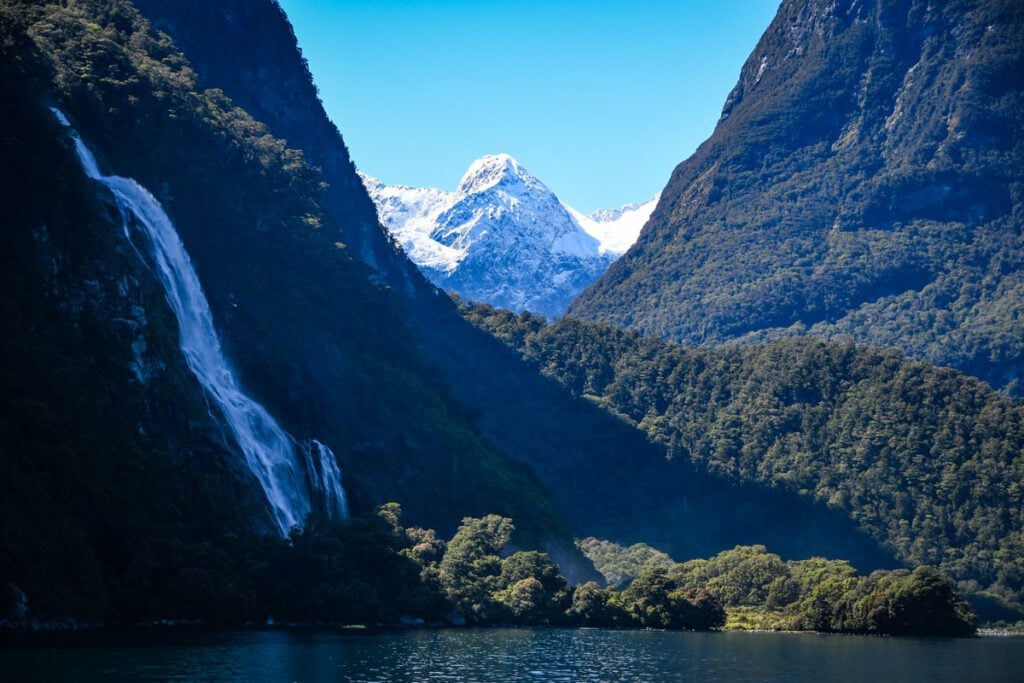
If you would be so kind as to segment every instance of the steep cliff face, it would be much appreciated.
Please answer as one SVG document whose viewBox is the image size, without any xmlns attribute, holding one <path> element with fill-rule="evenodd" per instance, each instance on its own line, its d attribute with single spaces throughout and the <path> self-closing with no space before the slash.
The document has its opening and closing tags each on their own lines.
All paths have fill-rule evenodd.
<svg viewBox="0 0 1024 683">
<path fill-rule="evenodd" d="M 21 610 L 31 618 L 123 616 L 144 618 L 146 602 L 167 614 L 196 608 L 195 573 L 187 575 L 190 566 L 201 573 L 208 547 L 228 534 L 271 533 L 265 506 L 225 429 L 213 418 L 201 388 L 189 371 L 177 346 L 177 324 L 151 271 L 125 237 L 117 208 L 85 179 L 63 131 L 46 108 L 28 38 L 6 33 L 0 68 L 0 128 L 8 132 L 0 142 L 0 204 L 4 247 L 0 251 L 0 310 L 6 325 L 0 347 L 0 613 L 8 617 L 8 591 L 17 591 Z M 165 581 L 177 581 L 173 597 L 150 588 Z"/>
<path fill-rule="evenodd" d="M 927 2 L 907 0 L 787 0 L 745 65 L 712 137 L 675 170 L 653 217 L 635 246 L 571 306 L 570 315 L 607 321 L 692 344 L 747 342 L 808 333 L 900 348 L 911 356 L 964 370 L 1015 393 L 1024 363 L 1024 272 L 1020 237 L 1024 216 L 1024 120 L 1018 115 L 1024 100 L 1024 6 L 1008 0 Z"/>
<path fill-rule="evenodd" d="M 324 179 L 334 190 L 323 198 L 324 204 L 334 217 L 342 240 L 383 279 L 411 295 L 430 295 L 430 289 L 407 260 L 395 248 L 378 223 L 374 207 L 361 186 L 341 135 L 322 108 L 313 80 L 285 14 L 275 0 L 212 2 L 201 0 L 140 0 L 135 4 L 156 30 L 167 32 L 196 68 L 205 86 L 218 88 L 293 148 L 302 150 L 311 164 L 320 168 Z"/>
<path fill-rule="evenodd" d="M 538 480 L 521 462 L 536 457 L 515 440 L 489 430 L 481 415 L 494 415 L 509 435 L 521 427 L 495 411 L 494 405 L 531 403 L 541 379 L 522 382 L 509 376 L 530 371 L 494 359 L 504 351 L 496 342 L 464 322 L 449 299 L 429 283 L 393 244 L 376 219 L 376 211 L 352 165 L 336 128 L 326 118 L 290 27 L 275 2 L 148 2 L 141 3 L 152 26 L 161 26 L 185 47 L 198 83 L 225 92 L 266 119 L 268 132 L 297 143 L 326 186 L 316 195 L 314 232 L 294 244 L 280 243 L 269 229 L 276 219 L 249 205 L 258 195 L 241 177 L 234 189 L 208 188 L 193 173 L 184 178 L 176 169 L 196 164 L 187 158 L 195 149 L 183 149 L 177 161 L 160 158 L 157 150 L 145 150 L 145 162 L 127 152 L 118 160 L 155 189 L 178 224 L 223 330 L 226 344 L 245 381 L 290 431 L 303 438 L 317 433 L 339 456 L 356 511 L 391 499 L 401 502 L 410 521 L 447 532 L 466 514 L 501 513 L 516 519 L 520 542 L 560 551 L 565 569 L 578 579 L 594 575 L 560 520 L 569 505 L 559 500 L 556 512 L 546 491 L 555 482 Z M 559 434 L 539 448 L 541 458 L 550 458 L 572 438 L 552 423 L 550 430 Z M 208 208 L 224 205 L 245 209 L 243 217 L 219 217 Z M 574 400 L 556 392 L 547 395 L 565 410 Z M 160 167 L 155 174 L 146 168 L 154 160 Z"/>
</svg>

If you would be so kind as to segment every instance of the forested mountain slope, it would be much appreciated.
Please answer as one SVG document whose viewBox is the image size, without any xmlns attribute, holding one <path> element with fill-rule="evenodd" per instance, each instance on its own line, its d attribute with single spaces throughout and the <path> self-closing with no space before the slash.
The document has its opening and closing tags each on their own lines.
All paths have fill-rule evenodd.
<svg viewBox="0 0 1024 683">
<path fill-rule="evenodd" d="M 219 89 L 294 149 L 302 150 L 310 164 L 319 168 L 323 178 L 333 190 L 320 198 L 326 211 L 331 214 L 343 240 L 359 258 L 370 265 L 377 276 L 409 294 L 429 292 L 415 267 L 397 250 L 379 224 L 374 206 L 362 188 L 339 130 L 326 116 L 291 26 L 276 0 L 231 0 L 212 2 L 205 0 L 136 0 L 134 4 L 152 24 L 154 30 L 166 32 L 187 56 L 204 86 Z"/>
<path fill-rule="evenodd" d="M 765 542 L 789 555 L 825 554 L 849 558 L 862 567 L 884 566 L 893 560 L 845 520 L 789 495 L 670 467 L 642 434 L 535 373 L 511 349 L 462 320 L 453 304 L 416 276 L 387 287 L 380 268 L 367 268 L 345 243 L 325 176 L 218 90 L 206 90 L 183 55 L 122 0 L 43 4 L 7 1 L 0 5 L 3 36 L 4 223 L 3 306 L 17 324 L 4 343 L 4 522 L 0 548 L 0 577 L 16 611 L 25 603 L 34 620 L 62 616 L 138 619 L 201 615 L 217 607 L 218 586 L 237 592 L 231 549 L 270 530 L 265 509 L 226 429 L 181 360 L 175 321 L 158 289 L 142 244 L 126 241 L 121 219 L 105 188 L 89 181 L 75 163 L 71 141 L 47 107 L 58 104 L 98 157 L 102 170 L 134 178 L 155 194 L 174 223 L 204 288 L 226 353 L 243 384 L 298 440 L 320 439 L 336 453 L 354 514 L 390 499 L 401 502 L 411 523 L 449 531 L 467 514 L 499 513 L 516 518 L 516 544 L 545 548 L 576 578 L 588 577 L 586 564 L 569 541 L 569 531 L 631 542 L 649 539 L 685 558 L 742 543 Z"/>
<path fill-rule="evenodd" d="M 201 594 L 183 572 L 188 565 L 201 574 L 208 565 L 208 543 L 231 533 L 269 532 L 271 528 L 258 489 L 251 485 L 221 426 L 210 416 L 205 399 L 178 350 L 176 323 L 159 285 L 123 238 L 120 219 L 111 203 L 98 196 L 80 168 L 58 124 L 37 99 L 35 65 L 26 64 L 27 36 L 3 46 L 0 62 L 0 126 L 6 132 L 0 144 L 0 204 L 3 208 L 3 246 L 0 252 L 0 309 L 5 321 L 0 354 L 0 620 L 23 604 L 25 614 L 34 618 L 106 616 L 110 613 L 146 617 L 150 608 L 167 615 L 174 603 L 187 611 Z M 169 576 L 182 578 L 174 594 L 140 595 Z M 10 15 L 0 8 L 4 38 L 10 41 Z"/>
<path fill-rule="evenodd" d="M 0 539 L 0 582 L 26 594 L 33 617 L 156 618 L 201 609 L 206 582 L 232 581 L 213 570 L 228 538 L 270 532 L 266 508 L 223 421 L 187 368 L 178 345 L 178 326 L 157 283 L 144 243 L 132 241 L 106 188 L 87 179 L 75 159 L 70 138 L 47 107 L 58 104 L 97 155 L 103 171 L 134 178 L 162 200 L 202 281 L 224 349 L 249 393 L 262 402 L 296 440 L 319 439 L 335 452 L 354 511 L 399 499 L 416 521 L 450 531 L 465 514 L 503 513 L 517 517 L 520 544 L 572 548 L 569 533 L 533 473 L 482 437 L 417 347 L 400 299 L 340 242 L 318 171 L 218 91 L 200 89 L 193 70 L 166 37 L 155 35 L 129 2 L 112 1 L 70 5 L 6 2 L 0 5 L 3 58 L 3 308 L 10 322 L 0 363 L 3 385 L 2 440 L 3 533 Z M 582 567 L 567 550 L 564 561 Z"/>
<path fill-rule="evenodd" d="M 162 203 L 197 271 L 226 354 L 245 388 L 299 441 L 320 440 L 335 453 L 354 514 L 397 499 L 410 523 L 450 533 L 464 515 L 502 514 L 516 519 L 515 545 L 547 549 L 574 579 L 589 576 L 569 534 L 594 535 L 625 543 L 649 541 L 681 558 L 708 555 L 740 543 L 764 543 L 788 557 L 845 557 L 864 569 L 893 565 L 892 553 L 858 528 L 845 511 L 758 479 L 665 459 L 658 441 L 553 381 L 485 331 L 471 325 L 386 240 L 334 127 L 327 125 L 287 23 L 273 2 L 166 3 L 166 23 L 206 46 L 210 61 L 192 63 L 125 0 L 86 0 L 64 3 L 0 2 L 0 59 L 3 232 L 0 304 L 12 327 L 3 341 L 1 434 L 0 617 L 25 611 L 32 620 L 59 617 L 144 619 L 208 616 L 248 590 L 238 565 L 272 528 L 265 505 L 224 422 L 187 367 L 178 344 L 178 325 L 155 279 L 154 264 L 103 185 L 90 181 L 75 160 L 72 142 L 48 107 L 58 105 L 94 152 L 104 173 L 134 178 Z M 231 44 L 246 37 L 234 23 L 256 15 L 262 49 Z M 256 80 L 254 93 L 228 68 L 225 50 Z M 274 122 L 266 126 L 228 97 L 248 98 Z M 226 77 L 223 91 L 210 74 Z"/>
<path fill-rule="evenodd" d="M 983 589 L 1019 602 L 1024 581 L 1024 407 L 976 380 L 955 371 L 906 360 L 897 352 L 868 350 L 806 338 L 733 349 L 694 349 L 601 325 L 565 319 L 548 326 L 539 316 L 519 315 L 482 305 L 463 307 L 468 318 L 516 348 L 533 366 L 579 396 L 590 399 L 666 446 L 673 464 L 737 481 L 755 482 L 819 502 L 849 518 L 905 561 L 940 566 L 975 591 Z"/>
<path fill-rule="evenodd" d="M 704 345 L 758 341 L 808 334 L 900 349 L 912 357 L 963 370 L 1017 394 L 1024 362 L 1024 116 L 1024 4 L 1011 0 L 786 0 L 744 67 L 712 136 L 673 172 L 659 204 L 635 246 L 572 304 L 569 316 L 607 322 L 686 343 Z"/>
<path fill-rule="evenodd" d="M 415 267 L 406 260 L 396 273 L 384 276 L 402 306 L 413 339 L 438 372 L 436 382 L 448 386 L 475 429 L 505 453 L 528 464 L 573 532 L 632 542 L 654 539 L 680 557 L 712 553 L 740 542 L 765 542 L 790 557 L 816 553 L 850 558 L 862 567 L 887 566 L 893 560 L 864 535 L 858 534 L 842 516 L 812 513 L 816 509 L 792 497 L 664 466 L 661 450 L 625 424 L 542 377 L 492 336 L 466 323 L 450 300 L 415 272 Z M 156 26 L 165 28 L 182 44 L 201 80 L 260 110 L 272 132 L 288 140 L 306 140 L 309 111 L 321 127 L 326 118 L 307 69 L 284 68 L 276 56 L 286 54 L 289 65 L 303 64 L 293 33 L 273 1 L 225 0 L 214 5 L 196 0 L 140 0 L 140 5 Z M 302 147 L 312 164 L 324 166 L 329 195 L 339 187 L 366 194 L 349 163 L 332 165 L 331 160 L 344 152 L 341 136 L 318 137 Z M 412 522 L 429 525 L 417 516 L 415 506 L 402 502 Z M 335 221 L 345 241 L 347 223 L 343 216 Z M 326 198 L 321 205 L 332 216 L 335 207 Z M 260 35 L 259 48 L 248 42 L 250 35 Z M 280 110 L 262 102 L 289 102 Z M 305 114 L 284 111 L 292 106 L 306 109 Z M 222 46 L 240 43 L 229 55 Z M 402 475 L 415 482 L 415 468 Z M 380 240 L 385 233 L 378 230 L 367 233 Z M 362 200 L 351 199 L 349 204 L 362 207 Z M 257 99 L 249 88 L 265 94 Z M 279 90 L 289 95 L 270 96 Z M 332 180 L 332 167 L 340 176 Z"/>
</svg>

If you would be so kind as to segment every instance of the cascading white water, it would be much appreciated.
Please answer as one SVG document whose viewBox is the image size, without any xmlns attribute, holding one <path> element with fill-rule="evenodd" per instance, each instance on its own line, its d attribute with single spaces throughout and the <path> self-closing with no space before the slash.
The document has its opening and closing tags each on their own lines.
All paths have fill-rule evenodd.
<svg viewBox="0 0 1024 683">
<path fill-rule="evenodd" d="M 212 314 L 196 273 L 172 222 L 156 199 L 133 179 L 102 174 L 94 157 L 61 111 L 54 107 L 53 114 L 71 133 L 81 165 L 86 174 L 109 189 L 121 211 L 127 235 L 130 224 L 138 225 L 148 238 L 157 272 L 180 328 L 180 347 L 191 370 L 220 409 L 232 431 L 250 469 L 264 490 L 276 525 L 282 534 L 287 534 L 292 527 L 301 524 L 313 507 L 312 496 L 318 496 L 329 516 L 344 518 L 349 514 L 335 455 L 327 447 L 314 439 L 306 450 L 305 477 L 293 441 L 263 407 L 244 393 L 222 350 L 212 319 Z"/>
<path fill-rule="evenodd" d="M 347 500 L 341 482 L 341 476 L 336 457 L 330 448 L 316 439 L 312 439 L 305 447 L 306 468 L 313 490 L 321 491 L 321 499 L 328 516 L 347 518 L 349 513 Z"/>
</svg>

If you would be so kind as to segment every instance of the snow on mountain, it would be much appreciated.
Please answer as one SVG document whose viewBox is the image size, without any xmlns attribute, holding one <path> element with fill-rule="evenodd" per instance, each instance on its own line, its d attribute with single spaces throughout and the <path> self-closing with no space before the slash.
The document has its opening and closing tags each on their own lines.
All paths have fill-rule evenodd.
<svg viewBox="0 0 1024 683">
<path fill-rule="evenodd" d="M 437 217 L 451 204 L 453 193 L 431 188 L 414 188 L 402 186 L 387 186 L 374 178 L 360 173 L 363 182 L 376 205 L 378 215 L 382 223 L 400 243 L 416 264 L 425 270 L 449 271 L 455 268 L 463 255 L 457 250 L 442 244 L 431 237 Z"/>
<path fill-rule="evenodd" d="M 600 243 L 600 252 L 620 256 L 628 250 L 637 239 L 642 228 L 654 210 L 660 197 L 660 192 L 645 203 L 631 203 L 615 209 L 600 209 L 588 215 L 581 214 L 570 207 L 566 207 L 583 229 Z"/>
<path fill-rule="evenodd" d="M 484 156 L 471 164 L 455 191 L 385 185 L 376 179 L 361 173 L 365 186 L 376 205 L 381 221 L 433 283 L 466 298 L 517 311 L 527 310 L 553 317 L 560 315 L 574 297 L 608 268 L 635 240 L 658 200 L 585 215 L 562 203 L 550 189 L 507 154 Z"/>
</svg>

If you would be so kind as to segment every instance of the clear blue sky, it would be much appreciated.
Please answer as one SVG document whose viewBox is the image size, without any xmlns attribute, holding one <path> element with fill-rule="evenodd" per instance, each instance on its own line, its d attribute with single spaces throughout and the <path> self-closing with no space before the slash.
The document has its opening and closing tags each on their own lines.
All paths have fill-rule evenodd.
<svg viewBox="0 0 1024 683">
<path fill-rule="evenodd" d="M 648 199 L 664 186 L 672 169 L 709 136 L 742 65 L 774 15 L 780 0 L 593 0 L 518 0 L 279 0 L 292 21 L 330 117 L 340 127 L 358 168 L 389 183 L 453 189 L 470 162 L 485 154 L 508 152 L 576 209 L 587 211 Z"/>
</svg>

